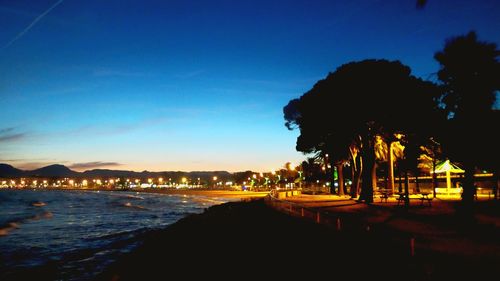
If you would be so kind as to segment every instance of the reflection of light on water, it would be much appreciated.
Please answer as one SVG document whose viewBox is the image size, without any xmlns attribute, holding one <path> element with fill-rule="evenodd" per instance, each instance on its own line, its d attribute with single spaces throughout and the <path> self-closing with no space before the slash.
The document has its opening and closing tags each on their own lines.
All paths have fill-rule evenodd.
<svg viewBox="0 0 500 281">
<path fill-rule="evenodd" d="M 194 201 L 197 202 L 198 202 L 204 205 L 210 204 L 211 205 L 220 204 L 224 203 L 228 201 L 227 199 L 219 198 L 201 197 L 196 197 Z"/>
<path fill-rule="evenodd" d="M 144 197 L 132 195 L 128 195 L 124 197 L 137 199 L 144 200 Z"/>
<path fill-rule="evenodd" d="M 44 262 L 53 259 L 67 258 L 65 252 L 76 253 L 81 260 L 67 260 L 65 265 L 54 279 L 59 280 L 79 279 L 80 272 L 84 272 L 86 268 L 91 268 L 98 264 L 105 264 L 116 257 L 119 252 L 132 249 L 143 240 L 139 234 L 135 239 L 137 233 L 146 233 L 151 230 L 168 225 L 190 213 L 202 213 L 204 208 L 231 200 L 227 198 L 217 198 L 192 194 L 160 194 L 149 194 L 144 192 L 120 191 L 91 190 L 74 192 L 70 191 L 62 191 L 32 192 L 28 189 L 21 191 L 5 191 L 27 198 L 20 201 L 0 202 L 0 235 L 0 243 L 8 239 L 17 242 L 7 245 L 0 245 L 0 256 L 15 256 L 19 252 L 30 252 L 30 255 L 16 260 L 12 259 L 12 266 L 23 263 L 31 263 Z M 10 213 L 18 209 L 26 210 L 22 214 L 22 219 L 17 219 L 10 224 Z M 33 207 L 28 205 L 36 199 L 48 204 L 43 207 Z M 102 269 L 96 269 L 80 279 L 91 279 Z M 31 250 L 33 241 L 39 245 L 43 246 L 43 252 Z M 43 226 L 43 233 L 30 230 Z M 52 243 L 55 239 L 65 243 Z M 4 270 L 4 264 L 0 263 L 0 267 Z M 47 212 L 49 208 L 53 213 Z"/>
<path fill-rule="evenodd" d="M 30 205 L 37 207 L 41 207 L 46 205 L 47 204 L 41 201 L 37 201 L 35 202 L 34 202 Z"/>
</svg>

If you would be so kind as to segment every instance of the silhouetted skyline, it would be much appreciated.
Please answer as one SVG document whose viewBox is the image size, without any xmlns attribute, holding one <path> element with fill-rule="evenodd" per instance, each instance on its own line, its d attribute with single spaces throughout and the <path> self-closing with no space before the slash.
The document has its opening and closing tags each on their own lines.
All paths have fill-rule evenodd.
<svg viewBox="0 0 500 281">
<path fill-rule="evenodd" d="M 235 171 L 246 170 L 267 171 L 280 168 L 287 161 L 298 163 L 305 157 L 294 150 L 298 132 L 289 132 L 284 126 L 282 108 L 289 100 L 306 92 L 319 80 L 346 62 L 372 58 L 398 60 L 411 67 L 413 74 L 424 79 L 434 80 L 439 67 L 432 55 L 443 47 L 446 39 L 475 30 L 481 39 L 500 44 L 498 15 L 500 10 L 499 1 L 429 1 L 423 9 L 417 9 L 414 1 L 350 1 L 344 4 L 328 1 L 111 1 L 0 1 L 0 98 L 2 124 L 0 128 L 0 163 L 8 163 L 20 168 L 35 168 L 54 163 L 61 163 L 79 170 L 104 167 L 131 170 L 222 170 Z"/>
</svg>

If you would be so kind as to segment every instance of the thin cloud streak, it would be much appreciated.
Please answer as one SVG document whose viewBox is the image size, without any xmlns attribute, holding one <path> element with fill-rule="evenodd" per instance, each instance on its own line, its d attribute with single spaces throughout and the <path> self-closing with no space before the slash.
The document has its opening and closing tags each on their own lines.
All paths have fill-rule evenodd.
<svg viewBox="0 0 500 281">
<path fill-rule="evenodd" d="M 75 163 L 67 167 L 71 169 L 81 170 L 96 169 L 96 168 L 111 167 L 119 166 L 123 165 L 123 164 L 115 162 L 109 162 L 96 161 L 92 162 L 87 162 L 79 163 Z"/>
<path fill-rule="evenodd" d="M 27 134 L 23 132 L 20 133 L 16 132 L 16 127 L 7 127 L 5 128 L 0 128 L 0 143 L 5 143 L 19 141 L 17 140 L 25 139 L 27 136 Z"/>
<path fill-rule="evenodd" d="M 65 0 L 58 0 L 58 1 L 37 17 L 23 30 L 19 33 L 10 41 L 7 44 L 0 48 L 0 50 L 3 50 L 7 48 L 20 38 L 25 34 L 34 26 L 45 16 L 50 12 L 64 1 Z"/>
<path fill-rule="evenodd" d="M 24 138 L 25 136 L 25 134 L 23 133 L 16 133 L 18 134 L 13 134 L 0 136 L 0 142 L 10 142 L 19 140 Z"/>
<path fill-rule="evenodd" d="M 10 132 L 16 129 L 13 127 L 7 127 L 9 128 L 0 129 L 0 135 L 3 134 Z"/>
</svg>

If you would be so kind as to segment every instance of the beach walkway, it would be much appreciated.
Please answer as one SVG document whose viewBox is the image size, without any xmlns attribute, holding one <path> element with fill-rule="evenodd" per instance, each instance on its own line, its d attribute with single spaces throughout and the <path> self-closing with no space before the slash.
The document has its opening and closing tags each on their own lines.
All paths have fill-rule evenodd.
<svg viewBox="0 0 500 281">
<path fill-rule="evenodd" d="M 396 198 L 390 198 L 386 201 L 377 201 L 372 204 L 359 203 L 346 196 L 328 195 L 307 195 L 303 194 L 281 200 L 273 199 L 267 201 L 275 208 L 281 211 L 297 217 L 302 217 L 331 226 L 339 231 L 356 229 L 375 232 L 388 233 L 403 244 L 407 244 L 409 251 L 413 255 L 424 253 L 441 253 L 464 257 L 490 258 L 500 260 L 500 244 L 498 239 L 500 232 L 500 217 L 498 201 L 490 200 L 482 200 L 476 203 L 474 221 L 472 225 L 466 224 L 456 214 L 460 201 L 452 198 L 439 199 L 435 198 L 430 206 L 411 199 L 409 208 L 399 205 Z"/>
</svg>

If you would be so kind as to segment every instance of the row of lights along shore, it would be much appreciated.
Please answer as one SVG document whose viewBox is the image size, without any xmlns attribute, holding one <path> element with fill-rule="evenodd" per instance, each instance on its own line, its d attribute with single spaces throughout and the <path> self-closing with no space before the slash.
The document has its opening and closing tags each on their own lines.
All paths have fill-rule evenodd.
<svg viewBox="0 0 500 281">
<path fill-rule="evenodd" d="M 281 183 L 285 187 L 294 187 L 296 182 L 300 182 L 305 180 L 301 172 L 292 167 L 288 171 L 296 171 L 296 175 L 289 177 L 282 176 L 280 172 L 273 171 L 266 173 L 254 173 L 243 181 L 237 182 L 230 180 L 221 180 L 218 176 L 214 176 L 209 180 L 202 180 L 200 177 L 193 179 L 186 177 L 182 177 L 176 180 L 169 178 L 162 178 L 164 177 L 143 179 L 137 178 L 109 178 L 104 180 L 100 179 L 83 179 L 63 178 L 59 179 L 35 178 L 5 179 L 0 179 L 0 188 L 97 188 L 101 187 L 118 188 L 180 188 L 187 187 L 191 188 L 222 187 L 253 186 L 272 186 L 279 187 Z"/>
</svg>

